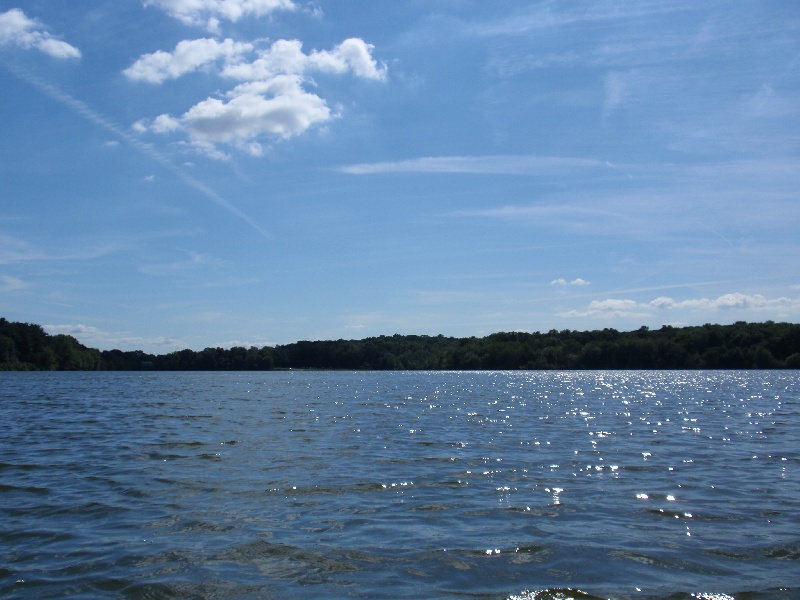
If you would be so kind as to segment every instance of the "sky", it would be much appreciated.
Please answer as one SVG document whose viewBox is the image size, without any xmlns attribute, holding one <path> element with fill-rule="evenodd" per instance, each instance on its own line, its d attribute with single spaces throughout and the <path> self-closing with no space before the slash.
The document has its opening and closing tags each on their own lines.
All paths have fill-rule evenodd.
<svg viewBox="0 0 800 600">
<path fill-rule="evenodd" d="M 125 0 L 8 0 L 0 5 L 0 316 L 72 335 L 89 347 L 165 353 L 185 348 L 253 346 L 402 334 L 478 337 L 501 331 L 587 330 L 800 320 L 800 3 L 795 0 L 531 0 Z"/>
</svg>

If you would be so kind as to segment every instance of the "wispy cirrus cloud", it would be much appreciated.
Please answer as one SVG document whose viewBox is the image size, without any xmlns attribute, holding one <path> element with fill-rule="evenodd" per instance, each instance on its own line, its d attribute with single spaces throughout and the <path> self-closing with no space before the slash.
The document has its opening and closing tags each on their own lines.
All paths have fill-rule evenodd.
<svg viewBox="0 0 800 600">
<path fill-rule="evenodd" d="M 596 159 L 526 155 L 489 155 L 485 156 L 457 156 L 423 157 L 399 161 L 355 164 L 341 167 L 340 171 L 347 174 L 360 175 L 391 173 L 460 173 L 521 175 L 562 174 L 577 170 L 614 168 L 609 162 Z"/>
<path fill-rule="evenodd" d="M 139 267 L 138 271 L 145 274 L 157 276 L 171 276 L 189 271 L 194 271 L 203 268 L 216 268 L 225 264 L 225 262 L 210 255 L 194 252 L 188 252 L 186 259 L 165 263 L 158 263 L 150 264 Z"/>
<path fill-rule="evenodd" d="M 18 69 L 10 68 L 11 72 L 31 85 L 47 96 L 64 105 L 88 121 L 106 131 L 164 167 L 190 187 L 194 189 L 209 200 L 248 224 L 266 239 L 271 239 L 271 235 L 259 224 L 225 199 L 222 195 L 171 162 L 168 157 L 140 139 L 82 101 L 61 90 L 55 86 L 29 73 L 24 72 Z"/>
<path fill-rule="evenodd" d="M 81 57 L 81 51 L 72 45 L 57 38 L 48 32 L 46 27 L 36 19 L 29 18 L 20 8 L 13 8 L 0 14 L 0 46 L 10 45 L 25 49 L 34 48 L 57 59 L 76 59 Z"/>
<path fill-rule="evenodd" d="M 89 260 L 105 256 L 119 250 L 121 245 L 115 244 L 88 246 L 79 249 L 71 248 L 52 248 L 42 247 L 17 237 L 0 234 L 0 264 L 19 264 L 38 261 L 66 261 Z"/>
<path fill-rule="evenodd" d="M 482 36 L 502 36 L 525 35 L 532 31 L 549 30 L 583 24 L 620 22 L 660 17 L 666 13 L 696 9 L 696 3 L 682 2 L 674 2 L 667 4 L 656 2 L 645 2 L 633 4 L 610 4 L 582 1 L 566 6 L 560 3 L 548 2 L 537 3 L 531 6 L 525 6 L 511 16 L 470 24 L 465 29 L 470 33 Z"/>
<path fill-rule="evenodd" d="M 13 292 L 21 290 L 29 287 L 30 283 L 13 276 L 5 275 L 0 275 L 0 293 Z"/>
</svg>

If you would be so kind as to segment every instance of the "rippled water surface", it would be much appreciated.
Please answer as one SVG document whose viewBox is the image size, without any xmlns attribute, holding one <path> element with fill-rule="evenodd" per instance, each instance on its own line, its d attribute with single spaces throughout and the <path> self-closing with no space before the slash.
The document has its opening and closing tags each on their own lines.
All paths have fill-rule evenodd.
<svg viewBox="0 0 800 600">
<path fill-rule="evenodd" d="M 259 598 L 437 598 L 790 600 L 800 596 L 800 375 L 784 372 L 442 372 L 92 373 L 0 373 L 0 597 Z"/>
</svg>

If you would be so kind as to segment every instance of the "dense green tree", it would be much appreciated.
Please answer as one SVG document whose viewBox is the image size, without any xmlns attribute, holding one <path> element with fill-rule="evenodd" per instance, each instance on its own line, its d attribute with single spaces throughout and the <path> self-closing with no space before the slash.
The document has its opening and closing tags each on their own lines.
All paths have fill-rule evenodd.
<svg viewBox="0 0 800 600">
<path fill-rule="evenodd" d="M 10 322 L 0 317 L 0 370 L 93 370 L 103 366 L 100 351 L 83 346 L 73 337 L 66 335 L 48 335 L 41 326 L 25 323 Z"/>
<path fill-rule="evenodd" d="M 456 370 L 491 369 L 677 369 L 800 368 L 800 325 L 784 323 L 737 323 L 726 326 L 706 324 L 700 327 L 675 328 L 668 326 L 652 331 L 644 327 L 630 332 L 620 332 L 613 329 L 590 331 L 552 330 L 546 333 L 500 332 L 483 338 L 460 338 L 405 335 L 381 336 L 361 340 L 305 341 L 273 347 L 207 348 L 199 352 L 187 349 L 157 356 L 138 351 L 100 351 L 84 347 L 71 336 L 61 335 L 50 336 L 38 325 L 10 322 L 0 317 L 0 370 L 241 370 L 302 369 Z"/>
</svg>

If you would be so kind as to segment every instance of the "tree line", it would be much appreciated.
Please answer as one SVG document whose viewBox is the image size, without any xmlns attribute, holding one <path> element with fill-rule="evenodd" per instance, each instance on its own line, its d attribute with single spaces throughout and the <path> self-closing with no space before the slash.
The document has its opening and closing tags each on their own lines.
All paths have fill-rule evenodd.
<svg viewBox="0 0 800 600">
<path fill-rule="evenodd" d="M 622 332 L 609 328 L 591 331 L 552 330 L 546 333 L 497 333 L 484 337 L 455 338 L 442 336 L 408 335 L 379 336 L 359 340 L 305 341 L 271 347 L 207 348 L 201 351 L 183 350 L 160 355 L 149 354 L 142 351 L 101 350 L 85 347 L 70 335 L 48 335 L 40 325 L 12 322 L 0 317 L 0 370 L 173 370 L 177 371 L 307 369 L 378 370 L 655 369 L 800 369 L 800 324 L 767 322 L 761 323 L 738 322 L 731 325 L 707 325 L 679 328 L 668 326 L 653 331 L 644 326 L 637 331 Z"/>
</svg>

